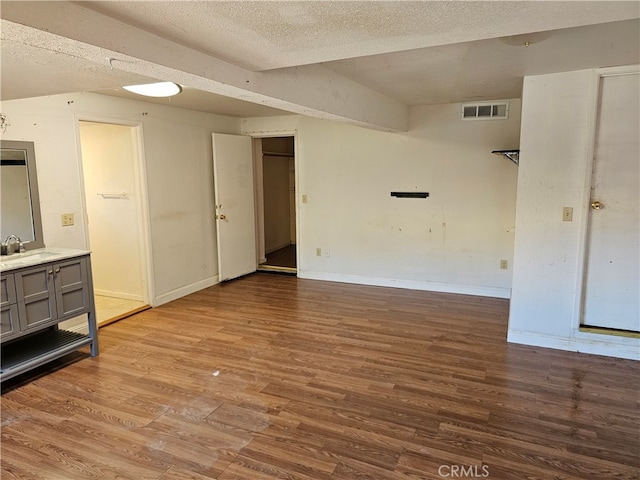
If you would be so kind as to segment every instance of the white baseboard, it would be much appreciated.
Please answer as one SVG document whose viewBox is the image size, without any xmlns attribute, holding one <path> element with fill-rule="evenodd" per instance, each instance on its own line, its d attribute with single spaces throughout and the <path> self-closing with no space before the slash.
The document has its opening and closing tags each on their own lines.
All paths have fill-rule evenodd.
<svg viewBox="0 0 640 480">
<path fill-rule="evenodd" d="M 553 336 L 531 332 L 515 331 L 509 330 L 507 337 L 507 342 L 513 343 L 569 351 L 627 359 L 636 360 L 640 360 L 640 339 L 586 332 L 575 332 L 574 337 L 565 337 Z"/>
<path fill-rule="evenodd" d="M 211 277 L 189 285 L 176 289 L 160 295 L 156 296 L 152 306 L 158 306 L 169 302 L 190 294 L 220 283 L 218 274 L 215 276 Z"/>
<path fill-rule="evenodd" d="M 124 299 L 138 301 L 143 301 L 142 295 L 138 295 L 119 292 L 108 291 L 94 288 L 94 294 L 96 295 L 108 297 Z"/>
<path fill-rule="evenodd" d="M 507 288 L 474 286 L 410 280 L 342 274 L 322 272 L 304 271 L 298 270 L 298 277 L 303 278 L 328 281 L 397 288 L 459 294 L 482 296 L 509 299 L 511 293 L 511 289 Z"/>
</svg>

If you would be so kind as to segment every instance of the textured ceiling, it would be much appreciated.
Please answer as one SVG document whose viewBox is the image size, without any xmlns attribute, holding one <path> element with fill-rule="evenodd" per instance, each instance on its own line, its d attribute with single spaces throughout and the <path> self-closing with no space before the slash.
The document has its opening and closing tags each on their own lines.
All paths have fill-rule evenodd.
<svg viewBox="0 0 640 480">
<path fill-rule="evenodd" d="M 545 35 L 524 35 L 518 43 L 494 39 L 460 43 L 325 63 L 325 66 L 344 76 L 398 99 L 409 105 L 419 105 L 505 98 L 520 98 L 523 76 L 634 63 L 632 59 L 640 60 L 640 22 L 636 19 L 546 32 Z M 523 44 L 528 38 L 533 42 L 528 48 Z M 545 39 L 533 44 L 538 38 Z"/>
<path fill-rule="evenodd" d="M 345 105 L 351 98 L 382 98 L 378 94 L 406 105 L 416 105 L 519 97 L 523 76 L 606 66 L 640 63 L 640 3 L 636 1 L 400 1 L 174 1 L 2 2 L 1 17 L 10 23 L 4 24 L 0 43 L 2 58 L 2 100 L 80 91 L 132 97 L 119 86 L 153 80 L 186 80 L 184 93 L 170 100 L 176 106 L 240 117 L 281 114 L 285 111 L 317 113 L 325 95 L 327 105 L 340 94 Z M 29 31 L 21 32 L 18 27 L 28 27 L 50 35 L 37 42 Z M 109 65 L 105 57 L 118 54 L 127 59 Z M 277 91 L 280 78 L 293 81 Z M 328 108 L 327 118 L 343 115 Z M 374 94 L 362 97 L 358 85 Z M 187 70 L 190 76 L 166 77 Z M 312 97 L 315 103 L 310 107 L 304 103 Z"/>
<path fill-rule="evenodd" d="M 638 16 L 638 2 L 615 2 L 465 1 L 206 1 L 202 2 L 180 1 L 92 1 L 79 3 L 88 8 L 105 14 L 155 34 L 255 71 L 295 66 L 497 37 L 627 19 Z"/>
</svg>

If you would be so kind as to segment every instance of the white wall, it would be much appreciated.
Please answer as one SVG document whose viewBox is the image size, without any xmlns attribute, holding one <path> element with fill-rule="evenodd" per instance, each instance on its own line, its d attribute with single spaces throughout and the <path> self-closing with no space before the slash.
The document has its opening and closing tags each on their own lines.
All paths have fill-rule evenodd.
<svg viewBox="0 0 640 480">
<path fill-rule="evenodd" d="M 152 304 L 160 304 L 217 282 L 217 262 L 213 204 L 211 132 L 238 133 L 240 120 L 215 115 L 135 101 L 85 93 L 77 93 L 2 102 L 2 113 L 8 117 L 10 124 L 3 139 L 34 141 L 37 161 L 44 237 L 47 246 L 87 248 L 84 220 L 84 206 L 77 123 L 79 119 L 142 124 L 149 204 L 148 209 L 152 250 L 151 266 L 153 287 Z M 61 227 L 60 213 L 74 212 L 76 224 L 71 227 Z"/>
<path fill-rule="evenodd" d="M 496 149 L 513 148 L 519 146 L 520 101 L 512 100 L 509 120 L 461 121 L 459 104 L 412 108 L 410 120 L 410 131 L 406 134 L 387 133 L 297 116 L 246 119 L 242 121 L 243 133 L 261 135 L 297 131 L 296 157 L 298 164 L 299 259 L 298 272 L 300 277 L 504 297 L 510 296 L 511 270 L 499 270 L 500 259 L 512 260 L 517 168 L 511 161 L 489 153 Z M 390 197 L 390 191 L 428 191 L 429 199 L 399 199 Z M 330 249 L 330 257 L 316 256 L 316 248 Z M 300 203 L 301 195 L 307 195 L 308 203 Z"/>
<path fill-rule="evenodd" d="M 522 103 L 523 107 L 518 184 L 514 268 L 508 339 L 513 342 L 630 358 L 640 358 L 640 341 L 633 339 L 579 332 L 579 316 L 584 242 L 589 204 L 589 189 L 598 82 L 596 71 L 585 70 L 556 74 L 525 77 Z M 573 222 L 562 222 L 562 207 L 573 207 Z"/>
</svg>

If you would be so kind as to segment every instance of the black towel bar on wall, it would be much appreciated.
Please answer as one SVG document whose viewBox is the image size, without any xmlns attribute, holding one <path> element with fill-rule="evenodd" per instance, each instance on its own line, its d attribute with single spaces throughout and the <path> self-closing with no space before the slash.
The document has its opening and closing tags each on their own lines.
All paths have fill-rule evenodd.
<svg viewBox="0 0 640 480">
<path fill-rule="evenodd" d="M 425 198 L 429 197 L 429 193 L 427 192 L 390 192 L 391 197 L 402 198 Z"/>
</svg>

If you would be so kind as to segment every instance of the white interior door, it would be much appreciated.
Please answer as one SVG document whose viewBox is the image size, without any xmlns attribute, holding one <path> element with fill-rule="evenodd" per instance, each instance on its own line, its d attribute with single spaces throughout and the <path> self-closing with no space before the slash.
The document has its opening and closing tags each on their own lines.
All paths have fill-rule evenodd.
<svg viewBox="0 0 640 480">
<path fill-rule="evenodd" d="M 602 78 L 601 91 L 593 170 L 586 265 L 585 288 L 582 323 L 586 325 L 634 331 L 640 331 L 640 152 L 639 143 L 640 121 L 640 74 L 629 74 Z"/>
<path fill-rule="evenodd" d="M 213 133 L 213 161 L 214 179 L 219 270 L 219 277 L 221 281 L 232 279 L 256 271 L 257 263 L 256 245 L 253 162 L 252 153 L 252 142 L 251 137 Z"/>
</svg>

